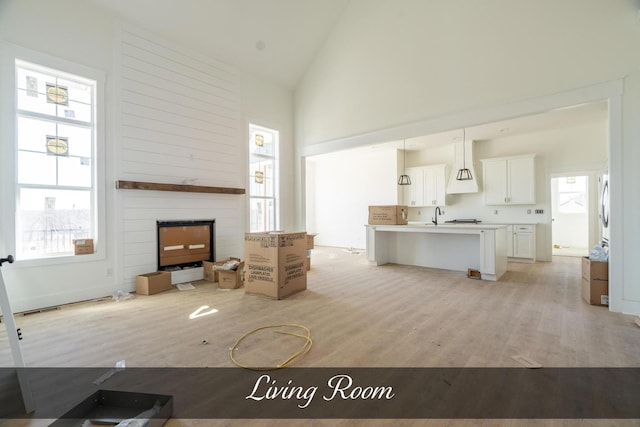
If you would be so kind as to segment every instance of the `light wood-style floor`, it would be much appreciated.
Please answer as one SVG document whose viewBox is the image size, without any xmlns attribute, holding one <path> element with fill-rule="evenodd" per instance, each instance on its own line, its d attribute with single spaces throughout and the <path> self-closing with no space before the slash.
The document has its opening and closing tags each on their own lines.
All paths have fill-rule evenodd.
<svg viewBox="0 0 640 427">
<path fill-rule="evenodd" d="M 498 283 L 467 279 L 464 273 L 398 265 L 368 266 L 364 257 L 338 248 L 319 247 L 313 252 L 307 290 L 280 301 L 247 295 L 242 290 L 218 290 L 215 283 L 197 282 L 195 290 L 185 291 L 174 290 L 151 296 L 137 296 L 125 301 L 101 300 L 63 306 L 56 310 L 15 317 L 24 337 L 22 344 L 26 365 L 32 367 L 113 367 L 118 360 L 125 360 L 127 367 L 232 367 L 228 352 L 237 338 L 255 328 L 271 324 L 290 323 L 305 325 L 312 331 L 313 345 L 311 351 L 294 365 L 302 367 L 521 367 L 512 356 L 523 355 L 547 367 L 640 367 L 640 329 L 634 323 L 634 316 L 612 313 L 607 308 L 587 305 L 581 298 L 580 258 L 556 257 L 553 262 L 529 264 L 510 263 L 507 273 Z M 549 420 L 452 420 L 379 420 L 172 420 L 166 426 L 250 425 L 255 426 L 288 425 L 431 425 L 435 426 L 482 425 L 530 425 L 543 426 L 640 425 L 639 421 Z M 255 348 L 242 355 L 247 363 L 264 364 L 283 358 L 272 349 Z M 0 366 L 13 366 L 4 328 L 0 326 Z M 43 420 L 0 421 L 0 425 L 47 425 Z M 190 315 L 198 309 L 217 312 L 190 319 Z"/>
</svg>

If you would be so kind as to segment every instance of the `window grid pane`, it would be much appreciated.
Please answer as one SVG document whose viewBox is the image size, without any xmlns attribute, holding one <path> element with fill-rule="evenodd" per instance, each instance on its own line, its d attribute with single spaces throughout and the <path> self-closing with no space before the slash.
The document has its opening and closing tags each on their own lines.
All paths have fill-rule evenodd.
<svg viewBox="0 0 640 427">
<path fill-rule="evenodd" d="M 77 78 L 38 66 L 16 61 L 16 80 L 17 103 L 16 120 L 17 176 L 16 243 L 17 255 L 21 258 L 38 258 L 74 254 L 73 240 L 95 237 L 95 215 L 93 179 L 95 172 L 94 150 L 95 130 L 93 117 L 95 84 L 81 77 Z"/>
<path fill-rule="evenodd" d="M 91 194 L 89 190 L 85 191 L 22 188 L 19 192 L 19 201 L 17 213 L 18 230 L 17 237 L 17 248 L 22 258 L 39 258 L 42 254 L 59 255 L 73 252 L 73 240 L 91 237 L 92 224 L 91 215 Z"/>
<path fill-rule="evenodd" d="M 274 130 L 254 125 L 249 125 L 249 181 L 248 190 L 250 198 L 249 203 L 249 224 L 251 232 L 273 231 L 278 229 L 277 214 L 278 199 L 276 190 L 277 186 L 277 157 L 279 132 Z"/>
</svg>

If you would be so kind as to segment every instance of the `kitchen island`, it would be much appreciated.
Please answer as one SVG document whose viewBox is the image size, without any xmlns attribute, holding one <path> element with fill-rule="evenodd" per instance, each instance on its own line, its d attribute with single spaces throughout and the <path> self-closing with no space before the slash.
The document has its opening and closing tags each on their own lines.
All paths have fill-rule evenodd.
<svg viewBox="0 0 640 427">
<path fill-rule="evenodd" d="M 505 225 L 459 224 L 446 224 L 436 225 L 428 223 L 411 223 L 407 225 L 366 225 L 366 253 L 368 262 L 373 265 L 382 265 L 388 263 L 402 264 L 467 272 L 470 269 L 478 270 L 483 280 L 498 280 L 507 270 L 507 230 Z"/>
</svg>

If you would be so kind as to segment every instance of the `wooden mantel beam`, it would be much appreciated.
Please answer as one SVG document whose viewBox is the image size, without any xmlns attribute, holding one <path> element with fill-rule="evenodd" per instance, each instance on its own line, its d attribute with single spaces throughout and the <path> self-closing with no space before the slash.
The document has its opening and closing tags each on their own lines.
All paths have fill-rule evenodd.
<svg viewBox="0 0 640 427">
<path fill-rule="evenodd" d="M 168 191 L 183 192 L 206 193 L 237 194 L 245 194 L 245 189 L 241 188 L 217 187 L 178 184 L 156 183 L 148 182 L 130 181 L 116 180 L 116 188 L 119 189 L 147 190 L 152 191 Z"/>
</svg>

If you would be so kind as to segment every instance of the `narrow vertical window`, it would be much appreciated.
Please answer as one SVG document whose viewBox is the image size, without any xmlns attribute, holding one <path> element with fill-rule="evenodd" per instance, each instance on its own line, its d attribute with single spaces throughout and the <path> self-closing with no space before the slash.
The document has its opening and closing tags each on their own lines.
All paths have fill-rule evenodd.
<svg viewBox="0 0 640 427">
<path fill-rule="evenodd" d="M 278 229 L 278 197 L 277 193 L 278 165 L 278 153 L 279 131 L 256 125 L 250 123 L 249 128 L 249 192 L 250 198 L 249 203 L 250 207 L 249 218 L 251 232 L 273 231 Z"/>
<path fill-rule="evenodd" d="M 21 259 L 30 259 L 73 254 L 73 239 L 94 238 L 96 229 L 95 158 L 96 134 L 95 111 L 96 81 L 34 64 L 16 60 L 16 114 L 16 252 Z"/>
</svg>

